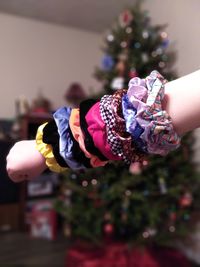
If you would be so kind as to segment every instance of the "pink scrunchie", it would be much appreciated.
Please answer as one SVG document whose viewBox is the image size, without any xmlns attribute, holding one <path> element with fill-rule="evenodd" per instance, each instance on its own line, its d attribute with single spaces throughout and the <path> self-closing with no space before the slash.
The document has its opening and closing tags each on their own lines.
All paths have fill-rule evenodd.
<svg viewBox="0 0 200 267">
<path fill-rule="evenodd" d="M 95 145 L 101 152 L 105 157 L 111 160 L 121 160 L 121 158 L 119 156 L 115 155 L 111 152 L 111 150 L 110 146 L 107 141 L 106 128 L 106 126 L 101 117 L 100 112 L 100 102 L 95 103 L 92 107 L 88 112 L 85 118 L 88 126 L 88 131 L 92 137 Z"/>
<path fill-rule="evenodd" d="M 72 109 L 71 114 L 69 119 L 69 123 L 71 131 L 75 140 L 79 143 L 80 149 L 84 152 L 86 157 L 90 158 L 90 164 L 94 167 L 99 167 L 104 166 L 109 162 L 107 161 L 101 161 L 97 156 L 93 155 L 86 150 L 84 142 L 84 137 L 80 127 L 80 112 L 78 108 L 76 109 Z"/>
</svg>

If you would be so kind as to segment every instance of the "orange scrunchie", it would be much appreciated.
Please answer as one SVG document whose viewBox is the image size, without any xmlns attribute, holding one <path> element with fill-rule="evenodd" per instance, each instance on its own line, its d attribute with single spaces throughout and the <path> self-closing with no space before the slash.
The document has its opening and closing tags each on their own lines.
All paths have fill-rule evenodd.
<svg viewBox="0 0 200 267">
<path fill-rule="evenodd" d="M 97 167 L 104 166 L 109 162 L 107 161 L 102 161 L 96 156 L 88 152 L 85 147 L 84 141 L 84 137 L 80 127 L 80 111 L 77 107 L 76 109 L 72 109 L 71 114 L 69 120 L 70 129 L 71 129 L 74 139 L 78 142 L 81 149 L 85 154 L 86 157 L 90 158 L 90 163 L 93 167 Z"/>
</svg>

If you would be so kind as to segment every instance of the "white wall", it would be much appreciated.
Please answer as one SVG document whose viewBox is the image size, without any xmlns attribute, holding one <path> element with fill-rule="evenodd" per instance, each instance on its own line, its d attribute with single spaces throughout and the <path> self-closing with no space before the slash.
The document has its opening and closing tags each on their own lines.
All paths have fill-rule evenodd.
<svg viewBox="0 0 200 267">
<path fill-rule="evenodd" d="M 55 108 L 61 106 L 65 103 L 63 97 L 65 91 L 69 84 L 74 81 L 81 82 L 83 86 L 87 89 L 91 87 L 95 88 L 98 84 L 92 77 L 94 70 L 94 66 L 99 65 L 101 58 L 100 44 L 102 35 L 74 29 L 17 17 L 3 14 L 0 14 L 0 90 L 1 94 L 0 99 L 0 118 L 12 118 L 15 114 L 14 102 L 17 97 L 24 94 L 30 101 L 36 97 L 41 87 L 43 92 L 53 103 Z"/>
<path fill-rule="evenodd" d="M 194 71 L 200 68 L 200 0 L 146 0 L 144 5 L 149 12 L 152 18 L 152 23 L 160 24 L 164 23 L 168 23 L 167 31 L 169 35 L 171 42 L 175 44 L 175 47 L 177 51 L 177 57 L 176 68 L 180 76 L 185 75 Z M 187 238 L 185 242 L 180 242 L 179 246 L 182 251 L 190 258 L 197 263 L 200 263 L 199 228 L 199 222 L 196 226 L 196 231 Z M 194 152 L 193 159 L 197 164 L 198 168 L 200 172 L 200 128 L 194 131 L 194 135 L 196 139 L 194 146 Z M 199 101 L 200 104 L 200 98 Z"/>
<path fill-rule="evenodd" d="M 169 35 L 169 39 L 174 46 L 177 51 L 177 55 L 176 68 L 179 76 L 185 75 L 190 73 L 200 68 L 200 0 L 164 0 L 166 1 L 158 0 L 146 0 L 144 3 L 144 8 L 149 11 L 153 24 L 163 24 L 168 23 L 167 31 Z M 200 127 L 194 131 L 195 140 L 193 160 L 197 163 L 197 166 L 200 172 Z M 200 98 L 199 103 L 200 105 Z"/>
<path fill-rule="evenodd" d="M 3 14 L 0 14 L 0 88 L 1 92 L 0 105 L 0 117 L 13 117 L 15 113 L 14 108 L 15 99 L 21 95 L 25 95 L 30 101 L 35 98 L 40 88 L 42 88 L 44 95 L 48 96 L 53 103 L 55 108 L 64 104 L 63 95 L 68 85 L 73 81 L 80 81 L 86 89 L 90 87 L 96 88 L 100 86 L 96 82 L 92 77 L 95 65 L 99 65 L 101 58 L 101 54 L 100 45 L 102 41 L 102 35 L 60 26 L 17 17 Z M 175 44 L 178 56 L 176 66 L 179 75 L 183 75 L 192 72 L 200 67 L 200 53 L 199 49 L 200 39 L 200 0 L 145 0 L 144 7 L 149 11 L 153 24 L 169 23 L 167 30 L 171 42 Z"/>
<path fill-rule="evenodd" d="M 153 24 L 168 24 L 167 31 L 169 35 L 169 39 L 174 46 L 177 51 L 177 60 L 176 64 L 178 73 L 180 76 L 185 75 L 200 68 L 200 0 L 147 0 L 144 3 L 144 8 L 149 11 Z"/>
</svg>

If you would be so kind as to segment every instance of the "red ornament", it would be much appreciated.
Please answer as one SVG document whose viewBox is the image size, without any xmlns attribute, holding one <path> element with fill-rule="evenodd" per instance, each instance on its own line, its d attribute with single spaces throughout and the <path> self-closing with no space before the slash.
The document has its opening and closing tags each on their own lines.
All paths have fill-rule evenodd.
<svg viewBox="0 0 200 267">
<path fill-rule="evenodd" d="M 193 198 L 191 193 L 189 192 L 185 192 L 184 194 L 180 199 L 179 203 L 182 208 L 190 207 L 193 201 Z"/>
<path fill-rule="evenodd" d="M 133 175 L 137 175 L 141 174 L 142 170 L 142 167 L 140 162 L 133 162 L 135 163 L 131 163 L 129 170 L 131 174 L 132 173 Z"/>
<path fill-rule="evenodd" d="M 95 208 L 99 208 L 99 207 L 103 206 L 104 202 L 102 199 L 97 198 L 97 199 L 94 200 L 94 206 Z"/>
<path fill-rule="evenodd" d="M 129 25 L 133 19 L 133 15 L 132 14 L 129 10 L 125 10 L 120 14 L 119 21 L 121 27 L 125 27 Z"/>
<path fill-rule="evenodd" d="M 169 216 L 171 221 L 176 221 L 177 216 L 176 212 L 172 211 L 170 214 L 170 216 Z"/>
<path fill-rule="evenodd" d="M 133 78 L 137 77 L 138 75 L 137 71 L 135 69 L 131 69 L 129 73 L 129 77 L 130 79 Z"/>
<path fill-rule="evenodd" d="M 106 235 L 111 235 L 113 233 L 114 229 L 114 228 L 113 224 L 109 223 L 106 223 L 104 226 L 104 233 L 108 234 Z"/>
</svg>

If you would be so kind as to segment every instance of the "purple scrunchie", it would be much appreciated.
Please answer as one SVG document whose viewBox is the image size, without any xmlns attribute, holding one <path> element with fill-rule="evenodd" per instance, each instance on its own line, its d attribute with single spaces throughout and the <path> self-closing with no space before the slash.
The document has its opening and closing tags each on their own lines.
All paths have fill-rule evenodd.
<svg viewBox="0 0 200 267">
<path fill-rule="evenodd" d="M 151 154 L 156 154 L 165 155 L 169 152 L 179 147 L 180 143 L 180 138 L 173 128 L 172 120 L 166 111 L 162 109 L 162 101 L 164 97 L 164 85 L 166 82 L 160 73 L 156 71 L 152 71 L 150 75 L 145 79 L 141 79 L 137 77 L 130 80 L 126 98 L 123 99 L 123 114 L 125 118 L 126 124 L 126 129 L 136 140 L 143 140 L 143 146 L 140 148 L 144 150 L 146 145 L 147 152 Z M 137 126 L 140 128 L 140 132 L 137 137 L 136 131 Z M 132 109 L 130 108 L 132 105 Z"/>
</svg>

